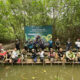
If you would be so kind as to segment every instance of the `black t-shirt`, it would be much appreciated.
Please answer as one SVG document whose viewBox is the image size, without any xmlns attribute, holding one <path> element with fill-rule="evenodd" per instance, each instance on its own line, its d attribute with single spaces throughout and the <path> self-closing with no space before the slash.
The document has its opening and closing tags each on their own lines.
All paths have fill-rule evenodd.
<svg viewBox="0 0 80 80">
<path fill-rule="evenodd" d="M 64 53 L 63 50 L 61 53 L 59 50 L 58 55 L 59 57 L 63 57 Z"/>
<path fill-rule="evenodd" d="M 58 48 L 60 45 L 60 41 L 56 41 L 55 44 Z"/>
<path fill-rule="evenodd" d="M 8 53 L 7 56 L 8 59 L 12 56 Z"/>
<path fill-rule="evenodd" d="M 68 47 L 72 46 L 71 45 L 71 42 L 67 42 L 66 45 Z"/>
<path fill-rule="evenodd" d="M 15 43 L 17 49 L 20 49 L 20 42 L 19 41 Z"/>
<path fill-rule="evenodd" d="M 34 52 L 32 52 L 32 56 L 33 58 L 37 57 L 36 53 Z"/>
</svg>

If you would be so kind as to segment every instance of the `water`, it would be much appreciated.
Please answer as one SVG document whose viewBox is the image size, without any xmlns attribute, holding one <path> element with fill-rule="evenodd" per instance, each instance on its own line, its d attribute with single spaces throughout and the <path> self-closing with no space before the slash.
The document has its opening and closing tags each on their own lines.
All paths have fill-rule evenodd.
<svg viewBox="0 0 80 80">
<path fill-rule="evenodd" d="M 4 66 L 0 65 L 0 80 L 80 80 L 80 65 L 74 65 L 76 66 L 68 65 L 63 66 L 61 65 L 54 65 L 52 66 L 48 65 L 44 66 L 40 65 L 32 65 L 34 66 L 30 65 L 26 65 L 22 66 L 20 65 L 8 66 L 10 65 Z"/>
</svg>

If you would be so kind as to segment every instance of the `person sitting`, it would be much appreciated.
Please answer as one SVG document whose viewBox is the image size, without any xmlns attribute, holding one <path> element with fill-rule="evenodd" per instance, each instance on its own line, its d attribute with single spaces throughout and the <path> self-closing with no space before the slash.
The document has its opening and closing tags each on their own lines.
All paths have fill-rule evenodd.
<svg viewBox="0 0 80 80">
<path fill-rule="evenodd" d="M 58 56 L 59 60 L 64 61 L 65 60 L 65 56 L 64 52 L 62 48 L 60 48 L 58 52 Z"/>
<path fill-rule="evenodd" d="M 56 52 L 54 52 L 53 48 L 51 48 L 49 53 L 48 56 L 48 57 L 51 62 L 55 61 L 56 58 L 57 60 L 57 56 Z"/>
<path fill-rule="evenodd" d="M 0 56 L 0 60 L 4 60 L 5 59 L 5 55 L 8 54 L 6 53 L 8 52 L 3 49 L 1 49 Z"/>
<path fill-rule="evenodd" d="M 17 62 L 18 58 L 18 56 L 17 49 L 15 47 L 13 51 L 12 52 L 12 56 L 11 54 L 12 61 L 13 63 Z"/>
<path fill-rule="evenodd" d="M 77 51 L 76 58 L 76 59 L 79 63 L 80 61 L 80 48 L 78 53 Z"/>
<path fill-rule="evenodd" d="M 40 57 L 40 61 L 43 62 L 44 62 L 44 52 L 40 47 L 40 54 L 39 52 Z"/>
<path fill-rule="evenodd" d="M 23 61 L 22 56 L 20 54 L 18 57 L 17 63 L 22 63 Z"/>
<path fill-rule="evenodd" d="M 27 59 L 27 51 L 24 49 L 22 49 L 21 54 L 21 60 L 24 61 Z"/>
<path fill-rule="evenodd" d="M 70 50 L 66 52 L 66 61 L 75 61 L 76 57 L 75 58 L 75 53 Z"/>
<path fill-rule="evenodd" d="M 6 51 L 4 51 L 2 43 L 0 43 L 0 60 L 3 60 L 6 53 Z"/>
<path fill-rule="evenodd" d="M 32 58 L 34 62 L 37 62 L 37 55 L 35 49 L 32 49 Z"/>
<path fill-rule="evenodd" d="M 6 55 L 5 58 L 5 62 L 7 62 L 11 63 L 12 62 L 11 55 L 11 51 L 8 50 Z"/>
</svg>

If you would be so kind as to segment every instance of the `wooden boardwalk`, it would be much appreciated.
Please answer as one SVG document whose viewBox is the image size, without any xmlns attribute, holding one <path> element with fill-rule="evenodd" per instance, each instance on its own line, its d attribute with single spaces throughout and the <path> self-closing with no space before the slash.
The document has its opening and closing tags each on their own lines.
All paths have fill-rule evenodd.
<svg viewBox="0 0 80 80">
<path fill-rule="evenodd" d="M 49 61 L 49 59 L 45 59 L 43 63 L 39 61 L 41 60 L 39 59 L 38 58 L 36 63 L 31 59 L 27 59 L 27 60 L 20 63 L 15 63 L 14 64 L 19 65 L 19 64 L 22 65 L 63 65 L 64 64 L 69 65 L 73 64 L 74 65 L 79 65 L 80 63 L 80 62 L 65 62 L 65 63 L 60 61 L 52 62 Z M 12 64 L 14 63 L 10 63 L 6 63 L 2 61 L 0 61 L 0 64 Z"/>
</svg>

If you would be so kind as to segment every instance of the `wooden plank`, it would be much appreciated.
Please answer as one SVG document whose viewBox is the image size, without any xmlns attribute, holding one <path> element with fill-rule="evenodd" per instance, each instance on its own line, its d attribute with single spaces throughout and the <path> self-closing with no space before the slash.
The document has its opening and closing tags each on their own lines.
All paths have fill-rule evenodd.
<svg viewBox="0 0 80 80">
<path fill-rule="evenodd" d="M 23 63 L 14 63 L 17 64 L 27 64 L 25 65 L 30 64 L 42 64 L 44 63 L 40 62 L 40 58 L 39 60 L 38 58 L 36 63 L 32 60 L 34 59 L 26 59 L 28 60 L 21 62 Z M 52 62 L 52 64 L 75 64 L 73 65 L 77 64 L 80 64 L 80 62 L 66 62 L 64 63 L 60 61 L 54 61 L 56 62 Z M 49 59 L 45 59 L 44 62 L 46 64 L 51 64 L 51 60 L 50 62 Z M 13 64 L 11 63 L 6 63 L 2 61 L 0 61 L 0 64 Z"/>
</svg>

